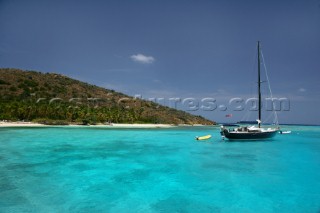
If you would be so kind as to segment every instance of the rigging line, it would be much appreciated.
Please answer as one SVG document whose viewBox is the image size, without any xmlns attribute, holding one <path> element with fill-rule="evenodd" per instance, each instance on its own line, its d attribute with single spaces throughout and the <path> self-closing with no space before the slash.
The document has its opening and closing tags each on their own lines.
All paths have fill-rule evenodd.
<svg viewBox="0 0 320 213">
<path fill-rule="evenodd" d="M 271 122 L 271 124 L 277 124 L 276 121 L 276 120 L 275 116 L 272 116 L 274 114 L 269 114 L 267 120 L 266 118 L 265 123 Z M 273 119 L 271 118 L 273 117 Z"/>
<path fill-rule="evenodd" d="M 250 112 L 248 109 L 247 111 L 242 117 L 240 121 L 249 121 L 250 113 Z"/>
<path fill-rule="evenodd" d="M 273 96 L 271 88 L 269 79 L 267 70 L 264 57 L 262 52 L 261 50 L 261 54 L 263 62 L 264 67 L 267 80 L 268 84 L 268 86 L 270 93 L 272 105 L 275 115 L 276 126 L 277 124 L 277 127 L 279 123 L 278 122 L 278 118 L 277 113 L 275 109 L 273 98 Z"/>
<path fill-rule="evenodd" d="M 272 115 L 273 114 L 269 114 L 268 117 L 263 121 L 266 123 L 270 121 L 272 120 L 270 119 Z M 272 122 L 274 123 L 275 122 L 273 118 Z"/>
</svg>

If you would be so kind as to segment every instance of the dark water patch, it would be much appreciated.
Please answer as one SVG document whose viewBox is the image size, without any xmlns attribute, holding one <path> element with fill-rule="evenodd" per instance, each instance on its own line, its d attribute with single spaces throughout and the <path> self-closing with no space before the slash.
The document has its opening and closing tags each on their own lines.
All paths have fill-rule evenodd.
<svg viewBox="0 0 320 213">
<path fill-rule="evenodd" d="M 101 213 L 108 212 L 111 210 L 109 209 L 113 207 L 113 204 L 111 203 L 100 201 L 102 202 L 97 202 L 95 198 L 86 198 L 88 199 L 83 199 L 83 201 L 79 200 L 79 202 L 70 206 L 66 212 L 86 213 L 92 212 L 97 213 Z"/>
<path fill-rule="evenodd" d="M 77 162 L 85 160 L 91 160 L 92 158 L 91 156 L 87 156 L 83 154 L 74 154 L 70 155 L 70 154 L 68 155 L 63 155 L 54 159 L 48 161 L 45 163 L 49 166 L 65 166 L 70 163 Z"/>
<path fill-rule="evenodd" d="M 78 147 L 72 145 L 66 144 L 64 145 L 62 145 L 54 147 L 51 151 L 54 152 L 61 152 L 63 153 L 72 152 L 78 149 Z"/>
<path fill-rule="evenodd" d="M 0 192 L 8 191 L 10 190 L 14 190 L 18 188 L 13 184 L 11 182 L 9 179 L 10 178 L 4 177 L 0 177 Z M 1 172 L 0 174 L 1 176 Z"/>
<path fill-rule="evenodd" d="M 85 149 L 80 151 L 78 150 L 73 151 L 75 152 L 62 153 L 59 155 L 54 154 L 49 157 L 51 158 L 48 162 L 51 164 L 62 164 L 64 165 L 69 163 L 85 161 L 89 161 L 91 160 L 96 161 L 100 160 L 117 159 L 121 158 L 130 157 L 130 153 L 127 153 L 127 151 L 107 151 L 99 149 L 93 151 L 90 149 L 85 150 Z"/>
<path fill-rule="evenodd" d="M 9 164 L 4 167 L 9 170 L 14 170 L 25 171 L 33 169 L 36 167 L 43 166 L 46 164 L 44 163 L 11 163 L 13 164 Z"/>
<path fill-rule="evenodd" d="M 205 204 L 197 201 L 193 199 L 190 199 L 184 196 L 178 195 L 173 195 L 165 199 L 161 200 L 153 204 L 152 207 L 156 212 L 167 213 L 167 212 L 188 213 L 200 212 L 205 213 L 217 212 L 218 213 L 222 211 L 219 207 L 212 205 Z"/>
<path fill-rule="evenodd" d="M 75 164 L 70 166 L 74 171 L 78 172 L 82 172 L 95 169 L 95 168 L 90 165 L 83 163 L 77 163 Z"/>
<path fill-rule="evenodd" d="M 143 182 L 147 180 L 149 178 L 151 171 L 148 169 L 132 169 L 131 171 L 123 173 L 118 174 L 112 177 L 111 179 L 116 185 L 126 187 L 132 187 L 132 188 L 136 185 L 138 185 Z"/>
<path fill-rule="evenodd" d="M 3 169 L 0 173 L 3 177 L 7 177 L 11 179 L 22 178 L 26 176 L 31 177 L 43 178 L 46 177 L 50 176 L 50 168 L 48 168 L 46 163 L 13 163 L 15 164 L 10 164 L 6 166 L 4 166 L 4 171 Z M 2 182 L 1 180 L 0 187 L 1 189 L 1 184 Z"/>
<path fill-rule="evenodd" d="M 175 163 L 171 162 L 167 162 L 158 167 L 154 167 L 153 170 L 156 173 L 169 175 L 172 174 L 177 174 L 181 171 L 183 167 L 180 167 L 182 166 Z"/>
<path fill-rule="evenodd" d="M 189 153 L 193 155 L 204 156 L 210 156 L 215 153 L 216 149 L 215 151 L 204 151 L 198 152 L 200 151 L 194 152 L 196 151 L 192 151 Z"/>
<path fill-rule="evenodd" d="M 27 200 L 23 195 L 19 194 L 16 190 L 7 190 L 5 191 L 0 191 L 0 207 L 7 207 L 20 205 L 29 204 L 28 198 Z M 1 208 L 0 211 L 1 213 Z"/>
<path fill-rule="evenodd" d="M 246 154 L 226 154 L 221 156 L 224 158 L 236 160 L 242 160 L 257 161 L 257 159 L 256 155 Z"/>
<path fill-rule="evenodd" d="M 30 175 L 38 178 L 43 178 L 50 177 L 51 173 L 52 172 L 34 172 L 30 173 Z"/>
<path fill-rule="evenodd" d="M 221 172 L 221 171 L 228 172 L 245 173 L 251 173 L 255 172 L 255 167 L 251 164 L 233 164 L 231 165 L 226 163 L 212 162 L 207 162 L 202 164 L 202 168 L 211 170 L 215 170 Z"/>
<path fill-rule="evenodd" d="M 94 195 L 103 201 L 106 200 L 110 203 L 110 202 L 114 202 L 119 200 L 126 196 L 128 196 L 131 191 L 129 189 L 125 188 L 119 187 L 119 185 L 111 180 L 104 180 L 103 182 L 91 184 L 83 188 L 84 192 L 87 196 Z"/>
</svg>

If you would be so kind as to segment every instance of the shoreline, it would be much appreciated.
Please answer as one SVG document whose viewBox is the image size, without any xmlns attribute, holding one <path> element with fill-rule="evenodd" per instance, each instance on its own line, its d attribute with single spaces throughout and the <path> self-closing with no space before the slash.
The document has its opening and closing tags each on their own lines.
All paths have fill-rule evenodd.
<svg viewBox="0 0 320 213">
<path fill-rule="evenodd" d="M 11 122 L 1 121 L 0 123 L 0 127 L 32 127 L 47 126 L 47 125 L 37 123 L 29 122 Z"/>
<path fill-rule="evenodd" d="M 1 123 L 0 121 L 0 128 L 3 127 L 85 127 L 92 128 L 96 127 L 99 128 L 130 128 L 134 129 L 141 128 L 170 128 L 177 127 L 177 125 L 167 124 L 120 124 L 116 123 L 108 124 L 86 125 L 78 125 L 74 124 L 64 125 L 48 125 L 31 122 L 6 122 L 2 121 Z"/>
</svg>

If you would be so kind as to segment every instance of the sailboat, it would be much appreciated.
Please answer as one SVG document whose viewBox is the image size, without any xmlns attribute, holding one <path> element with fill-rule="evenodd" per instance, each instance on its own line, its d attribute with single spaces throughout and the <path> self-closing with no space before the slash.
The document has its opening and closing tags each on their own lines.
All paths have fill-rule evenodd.
<svg viewBox="0 0 320 213">
<path fill-rule="evenodd" d="M 242 126 L 237 128 L 231 129 L 226 128 L 228 127 L 222 126 L 221 127 L 221 134 L 223 139 L 225 137 L 232 140 L 232 139 L 239 140 L 255 140 L 266 139 L 274 137 L 279 130 L 279 128 L 262 128 L 261 125 L 261 105 L 262 107 L 261 100 L 261 89 L 260 68 L 260 42 L 258 41 L 257 49 L 258 53 L 258 117 L 257 122 L 258 126 Z"/>
</svg>

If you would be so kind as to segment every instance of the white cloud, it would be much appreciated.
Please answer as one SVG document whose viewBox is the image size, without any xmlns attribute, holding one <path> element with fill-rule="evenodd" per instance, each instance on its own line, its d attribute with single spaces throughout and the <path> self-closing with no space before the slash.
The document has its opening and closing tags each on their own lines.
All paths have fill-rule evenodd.
<svg viewBox="0 0 320 213">
<path fill-rule="evenodd" d="M 154 79 L 153 82 L 156 83 L 161 83 L 161 80 L 158 79 Z"/>
<path fill-rule="evenodd" d="M 299 92 L 305 92 L 308 91 L 304 88 L 301 88 L 300 87 Z"/>
<path fill-rule="evenodd" d="M 136 62 L 144 64 L 150 64 L 154 62 L 155 61 L 154 57 L 150 56 L 148 56 L 141 54 L 138 54 L 130 56 L 131 59 Z"/>
</svg>

